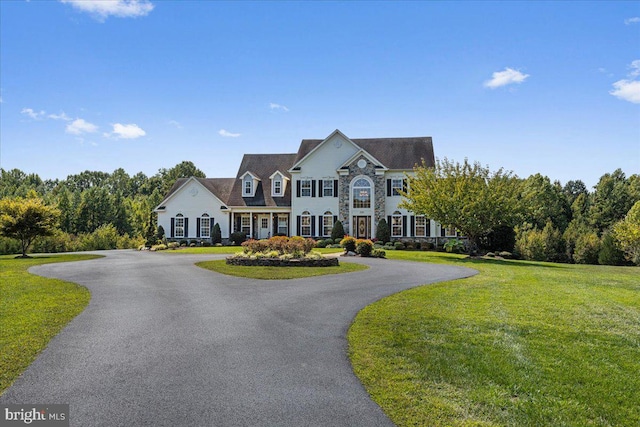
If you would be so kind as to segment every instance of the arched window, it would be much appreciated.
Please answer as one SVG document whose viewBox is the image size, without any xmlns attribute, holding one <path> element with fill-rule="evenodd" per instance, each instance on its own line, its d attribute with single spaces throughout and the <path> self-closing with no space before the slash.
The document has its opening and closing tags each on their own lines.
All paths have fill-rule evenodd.
<svg viewBox="0 0 640 427">
<path fill-rule="evenodd" d="M 330 236 L 333 228 L 334 222 L 334 216 L 331 211 L 325 211 L 324 214 L 322 218 L 322 235 L 325 236 Z"/>
<path fill-rule="evenodd" d="M 211 220 L 209 215 L 205 213 L 204 212 L 199 220 L 199 223 L 200 237 L 205 238 L 210 238 L 211 236 Z"/>
<path fill-rule="evenodd" d="M 353 204 L 353 208 L 371 208 L 371 183 L 367 179 L 363 178 L 359 178 L 354 182 L 352 186 Z"/>
<path fill-rule="evenodd" d="M 310 236 L 312 235 L 312 231 L 311 220 L 312 219 L 311 215 L 309 211 L 304 211 L 301 216 L 300 219 L 300 235 L 303 236 Z"/>
</svg>

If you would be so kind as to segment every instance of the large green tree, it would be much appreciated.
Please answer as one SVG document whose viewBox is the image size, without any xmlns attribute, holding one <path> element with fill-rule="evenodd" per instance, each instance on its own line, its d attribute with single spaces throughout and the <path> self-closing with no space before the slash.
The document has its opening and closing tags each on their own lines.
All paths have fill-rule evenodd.
<svg viewBox="0 0 640 427">
<path fill-rule="evenodd" d="M 415 175 L 409 177 L 408 192 L 403 193 L 404 198 L 400 206 L 418 214 L 422 214 L 437 221 L 444 226 L 454 227 L 471 240 L 470 250 L 476 247 L 480 238 L 500 226 L 514 226 L 519 218 L 518 187 L 517 179 L 512 174 L 501 169 L 494 172 L 476 162 L 471 164 L 466 158 L 462 164 L 445 159 L 436 161 L 434 168 L 427 167 L 424 163 L 414 169 Z"/>
<path fill-rule="evenodd" d="M 623 220 L 615 224 L 613 228 L 614 237 L 619 242 L 620 246 L 627 255 L 630 260 L 640 266 L 640 201 L 637 201 L 629 211 Z"/>
<path fill-rule="evenodd" d="M 45 205 L 43 201 L 33 193 L 27 198 L 5 198 L 0 200 L 0 235 L 10 238 L 18 239 L 21 243 L 22 257 L 26 258 L 28 249 L 36 236 L 44 236 L 51 235 L 56 228 L 59 215 L 59 209 L 51 206 Z"/>
</svg>

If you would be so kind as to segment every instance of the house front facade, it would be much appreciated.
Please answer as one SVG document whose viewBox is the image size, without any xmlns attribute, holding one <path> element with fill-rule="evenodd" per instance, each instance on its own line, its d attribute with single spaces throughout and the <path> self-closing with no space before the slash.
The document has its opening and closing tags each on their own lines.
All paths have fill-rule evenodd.
<svg viewBox="0 0 640 427">
<path fill-rule="evenodd" d="M 381 218 L 387 221 L 393 239 L 433 240 L 442 237 L 455 237 L 455 231 L 445 229 L 433 220 L 398 207 L 402 199 L 400 192 L 406 188 L 407 176 L 413 174 L 413 167 L 424 162 L 428 166 L 434 166 L 433 140 L 429 137 L 351 139 L 337 129 L 323 140 L 303 139 L 296 154 L 245 154 L 235 178 L 180 178 L 155 210 L 158 215 L 158 225 L 163 227 L 168 239 L 210 239 L 214 224 L 219 223 L 223 239 L 228 239 L 233 232 L 240 232 L 251 238 L 260 239 L 278 235 L 328 238 L 336 221 L 341 221 L 346 233 L 357 238 L 373 238 Z"/>
</svg>

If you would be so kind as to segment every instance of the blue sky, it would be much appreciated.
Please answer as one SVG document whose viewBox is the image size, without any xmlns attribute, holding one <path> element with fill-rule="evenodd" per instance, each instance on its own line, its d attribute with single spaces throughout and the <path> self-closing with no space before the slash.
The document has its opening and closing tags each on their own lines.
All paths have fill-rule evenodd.
<svg viewBox="0 0 640 427">
<path fill-rule="evenodd" d="M 591 188 L 602 174 L 622 168 L 627 175 L 640 172 L 640 2 L 326 2 L 66 1 L 0 1 L 0 167 L 38 173 L 43 178 L 60 178 L 89 169 L 110 172 L 122 166 L 130 175 L 141 171 L 149 175 L 190 159 L 210 177 L 234 177 L 243 153 L 295 153 L 302 138 L 325 138 L 336 128 L 353 138 L 408 136 L 433 136 L 436 156 L 461 161 L 466 158 L 525 177 L 538 172 L 563 182 L 580 178 Z"/>
</svg>

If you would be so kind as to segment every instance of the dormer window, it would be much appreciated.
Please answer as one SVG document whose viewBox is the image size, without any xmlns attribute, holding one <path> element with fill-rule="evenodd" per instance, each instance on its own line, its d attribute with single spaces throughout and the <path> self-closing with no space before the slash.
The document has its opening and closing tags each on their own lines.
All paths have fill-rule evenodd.
<svg viewBox="0 0 640 427">
<path fill-rule="evenodd" d="M 281 171 L 276 171 L 270 176 L 271 184 L 271 193 L 272 197 L 283 197 L 286 187 L 286 181 L 288 180 Z"/>
<path fill-rule="evenodd" d="M 244 187 L 243 195 L 246 196 L 251 196 L 253 193 L 253 183 L 249 176 L 247 180 L 245 177 L 244 185 L 243 189 Z"/>
<path fill-rule="evenodd" d="M 259 178 L 254 175 L 254 174 L 250 172 L 246 172 L 245 174 L 241 176 L 242 184 L 242 197 L 254 197 L 256 192 L 256 188 L 258 184 Z"/>
</svg>

